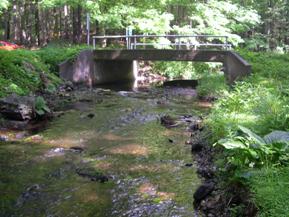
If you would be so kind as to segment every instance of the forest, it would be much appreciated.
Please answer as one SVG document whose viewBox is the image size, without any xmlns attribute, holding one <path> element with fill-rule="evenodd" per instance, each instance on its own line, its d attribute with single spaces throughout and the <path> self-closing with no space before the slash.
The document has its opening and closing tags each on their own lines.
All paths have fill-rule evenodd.
<svg viewBox="0 0 289 217">
<path fill-rule="evenodd" d="M 17 1 L 2 0 L 0 5 L 1 15 L 1 38 L 4 40 L 10 40 L 26 46 L 43 46 L 52 41 L 59 41 L 63 40 L 72 43 L 80 43 L 86 41 L 87 29 L 87 16 L 89 14 L 91 27 L 89 34 L 93 35 L 116 34 L 124 34 L 125 28 L 130 27 L 137 33 L 160 34 L 166 33 L 183 34 L 196 34 L 225 35 L 230 36 L 232 43 L 236 46 L 241 45 L 254 50 L 267 50 L 286 49 L 289 42 L 288 35 L 288 12 L 289 4 L 287 1 L 267 0 L 256 1 L 252 0 L 244 1 L 218 1 L 214 0 L 194 1 L 177 0 L 141 1 L 97 1 L 89 0 L 83 1 L 71 0 L 37 0 L 33 1 L 29 0 Z"/>
<path fill-rule="evenodd" d="M 100 217 L 111 216 L 144 217 L 148 216 L 253 217 L 288 217 L 289 177 L 289 0 L 58 0 L 0 0 L 0 216 L 93 216 Z M 92 52 L 93 36 L 116 35 L 125 35 L 128 29 L 132 30 L 132 35 L 226 36 L 227 41 L 207 38 L 205 42 L 197 36 L 193 41 L 187 39 L 182 43 L 229 43 L 229 47 L 182 48 L 187 52 L 210 52 L 233 53 L 250 65 L 250 74 L 229 83 L 226 79 L 226 68 L 231 67 L 224 63 L 181 61 L 138 61 L 137 78 L 128 84 L 112 83 L 87 87 L 65 80 L 61 74 L 76 66 L 86 52 Z M 99 40 L 95 50 L 126 50 L 124 40 L 109 40 L 105 43 Z M 150 43 L 168 43 L 164 37 L 153 38 Z M 152 53 L 160 47 L 150 47 Z M 161 47 L 172 51 L 175 47 Z M 176 82 L 178 86 L 171 86 L 171 81 Z M 182 86 L 184 80 L 190 86 Z"/>
</svg>

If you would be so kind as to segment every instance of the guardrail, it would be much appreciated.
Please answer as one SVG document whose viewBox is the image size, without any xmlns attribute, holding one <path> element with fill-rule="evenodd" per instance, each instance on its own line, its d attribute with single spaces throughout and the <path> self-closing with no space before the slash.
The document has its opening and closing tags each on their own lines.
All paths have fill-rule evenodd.
<svg viewBox="0 0 289 217">
<path fill-rule="evenodd" d="M 154 48 L 159 48 L 166 49 L 164 48 L 186 49 L 190 49 L 197 50 L 207 48 L 216 48 L 228 50 L 231 49 L 231 45 L 228 41 L 228 36 L 206 35 L 110 35 L 106 36 L 93 36 L 93 46 L 96 50 L 96 41 L 101 40 L 116 39 L 121 40 L 126 43 L 126 48 L 132 50 L 141 47 L 145 50 L 148 46 L 152 46 Z M 158 42 L 156 39 L 163 40 Z"/>
</svg>

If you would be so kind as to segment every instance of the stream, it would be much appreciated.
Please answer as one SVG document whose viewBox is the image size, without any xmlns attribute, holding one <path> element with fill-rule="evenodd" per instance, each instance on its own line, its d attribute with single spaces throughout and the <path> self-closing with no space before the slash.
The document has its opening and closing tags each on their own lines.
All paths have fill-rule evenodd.
<svg viewBox="0 0 289 217">
<path fill-rule="evenodd" d="M 191 152 L 191 146 L 185 144 L 191 134 L 190 125 L 198 121 L 200 116 L 206 115 L 208 108 L 197 100 L 196 90 L 179 88 L 152 88 L 135 91 L 117 91 L 100 88 L 77 90 L 63 94 L 54 102 L 58 104 L 58 117 L 54 118 L 45 128 L 39 132 L 30 133 L 25 131 L 0 131 L 1 135 L 8 137 L 7 141 L 0 141 L 0 216 L 59 217 L 87 216 L 100 217 L 122 216 L 127 217 L 187 217 L 198 216 L 193 206 L 194 200 L 193 196 L 201 181 L 197 173 L 197 167 Z M 162 117 L 174 117 L 175 121 L 168 127 L 161 125 Z"/>
</svg>

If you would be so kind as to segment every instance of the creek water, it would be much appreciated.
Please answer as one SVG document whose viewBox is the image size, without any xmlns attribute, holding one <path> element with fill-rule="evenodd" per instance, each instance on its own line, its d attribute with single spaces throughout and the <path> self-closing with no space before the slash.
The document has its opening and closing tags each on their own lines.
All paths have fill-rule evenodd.
<svg viewBox="0 0 289 217">
<path fill-rule="evenodd" d="M 71 102 L 62 103 L 58 109 L 64 113 L 58 117 L 53 119 L 44 130 L 35 135 L 30 135 L 25 132 L 14 132 L 10 131 L 2 132 L 9 137 L 8 141 L 0 143 L 0 216 L 45 216 L 49 217 L 76 216 L 91 216 L 95 217 L 112 216 L 126 216 L 130 217 L 151 216 L 190 217 L 195 215 L 193 204 L 193 194 L 201 182 L 197 175 L 193 157 L 189 146 L 185 144 L 190 135 L 187 129 L 189 123 L 188 119 L 203 115 L 207 111 L 200 107 L 194 90 L 178 88 L 152 88 L 140 91 L 115 91 L 97 88 L 90 90 L 81 90 L 69 93 L 69 97 L 73 96 Z M 160 124 L 160 118 L 165 115 L 170 115 L 180 120 L 188 118 L 184 121 L 178 121 L 177 127 L 167 128 Z"/>
</svg>

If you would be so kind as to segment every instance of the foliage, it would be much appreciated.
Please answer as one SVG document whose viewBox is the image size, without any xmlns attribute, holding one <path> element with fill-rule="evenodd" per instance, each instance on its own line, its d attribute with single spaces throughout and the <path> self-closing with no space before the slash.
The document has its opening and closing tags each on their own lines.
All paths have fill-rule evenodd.
<svg viewBox="0 0 289 217">
<path fill-rule="evenodd" d="M 7 0 L 1 0 L 0 3 L 0 15 L 2 11 L 2 10 L 7 8 L 9 4 L 9 1 Z"/>
<path fill-rule="evenodd" d="M 287 81 L 289 78 L 289 56 L 270 53 L 257 53 L 240 50 L 240 53 L 252 64 L 253 70 L 253 74 L 242 82 L 237 82 L 232 91 L 223 91 L 221 95 L 223 96 L 215 105 L 207 121 L 213 131 L 213 135 L 214 139 L 222 138 L 230 135 L 230 134 L 238 129 L 238 125 L 242 125 L 251 129 L 259 134 L 263 135 L 277 129 L 282 130 L 288 130 L 289 122 L 289 116 L 288 95 L 289 85 Z"/>
<path fill-rule="evenodd" d="M 242 56 L 252 64 L 253 74 L 242 82 L 237 82 L 231 90 L 226 90 L 221 93 L 222 98 L 218 99 L 207 121 L 213 133 L 213 141 L 219 140 L 219 144 L 225 149 L 219 156 L 218 164 L 226 180 L 237 182 L 249 183 L 254 193 L 255 202 L 259 206 L 260 210 L 259 216 L 286 216 L 288 212 L 282 210 L 288 210 L 288 205 L 280 200 L 284 200 L 286 193 L 284 190 L 288 177 L 288 165 L 289 159 L 288 142 L 280 141 L 284 133 L 275 130 L 288 131 L 289 121 L 289 97 L 288 93 L 289 87 L 288 81 L 289 77 L 289 55 L 285 54 L 267 53 L 257 53 L 244 50 L 239 50 Z M 263 138 L 257 135 L 264 135 L 272 131 L 273 132 Z M 246 127 L 239 127 L 241 125 Z"/>
<path fill-rule="evenodd" d="M 259 207 L 259 215 L 257 216 L 264 217 L 287 217 L 289 212 L 288 200 L 289 190 L 288 186 L 289 174 L 289 168 L 287 167 L 277 168 L 279 169 L 273 168 L 267 168 L 265 167 L 259 170 L 251 171 L 252 175 L 250 179 L 250 186 L 255 197 L 254 201 Z"/>
<path fill-rule="evenodd" d="M 189 79 L 197 78 L 197 76 L 194 69 L 193 64 L 189 62 L 167 62 L 163 61 L 165 62 L 154 62 L 153 67 L 154 71 L 169 78 L 169 79 L 173 79 L 177 78 L 182 79 L 180 78 Z"/>
<path fill-rule="evenodd" d="M 253 168 L 271 164 L 272 165 L 288 163 L 289 157 L 289 142 L 284 142 L 276 140 L 271 143 L 268 143 L 262 138 L 247 128 L 239 126 L 240 131 L 241 129 L 242 134 L 229 139 L 222 139 L 217 143 L 224 147 L 227 152 L 227 162 L 238 168 L 238 170 L 249 167 Z"/>
<path fill-rule="evenodd" d="M 194 32 L 199 33 L 211 35 L 224 35 L 229 36 L 229 40 L 233 45 L 237 45 L 243 41 L 239 33 L 245 32 L 249 30 L 256 25 L 260 23 L 260 18 L 258 14 L 253 10 L 247 9 L 237 4 L 234 4 L 229 1 L 222 1 L 212 0 L 205 3 L 196 3 L 194 12 L 191 17 L 193 25 Z"/>
<path fill-rule="evenodd" d="M 50 71 L 56 74 L 58 71 L 58 64 L 59 64 L 64 61 L 69 59 L 73 59 L 78 55 L 80 51 L 91 48 L 85 45 L 76 45 L 72 46 L 68 44 L 69 45 L 50 44 L 50 45 L 35 52 L 41 59 L 49 68 Z"/>
<path fill-rule="evenodd" d="M 220 69 L 220 65 L 217 63 L 209 63 L 205 64 L 194 64 L 195 68 L 195 69 L 198 73 L 200 77 L 198 86 L 197 87 L 197 91 L 199 96 L 206 96 L 217 97 L 221 95 L 226 90 L 228 90 L 229 86 L 227 85 L 226 80 L 224 74 Z M 203 67 L 198 67 L 201 66 L 206 66 L 205 68 Z"/>
<path fill-rule="evenodd" d="M 37 115 L 41 116 L 45 114 L 46 113 L 50 113 L 50 110 L 46 103 L 46 102 L 43 97 L 39 96 L 36 98 L 35 105 L 35 110 L 37 114 Z"/>
<path fill-rule="evenodd" d="M 3 51 L 0 50 L 0 97 L 6 96 L 8 94 L 12 93 L 16 93 L 22 95 L 28 94 L 31 91 L 35 91 L 42 87 L 42 81 L 40 77 L 40 73 L 45 73 L 49 80 L 51 80 L 54 84 L 58 84 L 61 80 L 49 72 L 48 68 L 35 53 L 27 50 Z"/>
</svg>

